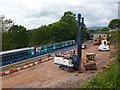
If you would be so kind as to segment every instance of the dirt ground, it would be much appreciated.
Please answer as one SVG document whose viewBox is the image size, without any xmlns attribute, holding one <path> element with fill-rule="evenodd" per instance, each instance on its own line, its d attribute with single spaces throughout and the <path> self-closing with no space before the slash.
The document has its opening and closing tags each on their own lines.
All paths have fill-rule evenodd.
<svg viewBox="0 0 120 90">
<path fill-rule="evenodd" d="M 83 54 L 83 58 L 87 52 L 92 52 L 96 54 L 97 66 L 98 70 L 96 71 L 84 71 L 83 73 L 79 73 L 76 71 L 72 73 L 70 73 L 66 71 L 60 70 L 57 65 L 54 64 L 53 60 L 42 63 L 37 65 L 30 68 L 25 69 L 15 73 L 8 75 L 2 77 L 2 88 L 70 88 L 77 87 L 82 84 L 86 81 L 91 77 L 101 71 L 102 71 L 102 67 L 107 65 L 111 60 L 110 57 L 110 52 L 99 52 L 98 50 L 98 46 L 92 46 L 92 44 L 89 44 L 87 47 L 87 49 L 83 49 L 82 56 Z M 112 47 L 111 50 L 112 52 Z"/>
</svg>

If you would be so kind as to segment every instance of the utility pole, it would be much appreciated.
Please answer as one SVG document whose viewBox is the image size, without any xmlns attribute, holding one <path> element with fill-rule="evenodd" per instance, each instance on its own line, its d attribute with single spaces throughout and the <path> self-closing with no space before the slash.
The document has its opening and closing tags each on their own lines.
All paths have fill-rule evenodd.
<svg viewBox="0 0 120 90">
<path fill-rule="evenodd" d="M 120 0 L 118 3 L 118 19 L 120 19 Z"/>
</svg>

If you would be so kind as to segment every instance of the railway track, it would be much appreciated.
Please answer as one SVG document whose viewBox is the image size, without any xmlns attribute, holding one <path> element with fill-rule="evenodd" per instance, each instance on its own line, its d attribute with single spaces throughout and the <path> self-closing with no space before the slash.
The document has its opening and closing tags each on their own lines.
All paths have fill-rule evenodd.
<svg viewBox="0 0 120 90">
<path fill-rule="evenodd" d="M 46 54 L 44 55 L 32 58 L 22 61 L 14 63 L 8 65 L 2 66 L 0 68 L 2 71 L 3 72 L 8 71 L 12 69 L 18 68 L 26 65 L 33 64 L 36 62 L 44 60 L 48 58 L 49 58 L 49 54 Z"/>
<path fill-rule="evenodd" d="M 85 71 L 84 73 L 80 74 L 78 74 L 78 72 L 69 73 L 65 71 L 60 70 L 54 63 L 53 60 L 50 60 L 50 61 L 43 63 L 34 66 L 17 72 L 12 74 L 3 76 L 2 79 L 2 84 L 3 88 L 37 88 L 50 88 L 48 87 L 55 88 L 70 88 L 79 84 L 79 86 L 82 82 L 83 84 L 83 80 L 87 80 L 93 74 L 94 74 L 92 70 L 92 74 L 90 71 Z M 98 66 L 98 70 L 102 70 L 102 67 L 106 65 L 111 61 L 109 58 L 109 52 L 99 52 L 96 46 L 94 46 L 91 44 L 86 46 L 88 47 L 87 48 L 83 50 L 82 54 L 84 59 L 85 54 L 88 52 L 92 52 L 97 54 L 96 56 L 97 60 L 96 61 Z M 76 76 L 77 75 L 79 76 Z"/>
<path fill-rule="evenodd" d="M 47 61 L 52 60 L 52 56 L 51 58 L 49 54 L 46 54 L 44 55 L 32 58 L 22 61 L 11 64 L 0 67 L 0 68 L 2 71 L 0 74 L 0 76 L 2 76 L 10 74 L 16 72 L 20 70 L 22 70 L 26 68 L 31 67 L 40 63 L 46 62 Z"/>
<path fill-rule="evenodd" d="M 16 68 L 20 69 L 21 69 L 21 70 L 34 65 L 40 63 L 51 60 L 52 56 L 51 58 L 51 54 L 58 54 L 62 52 L 63 53 L 64 51 L 64 53 L 69 50 L 75 49 L 76 47 L 76 45 L 71 46 L 66 48 L 64 48 L 57 50 L 54 51 L 54 52 L 46 54 L 32 58 L 22 61 L 14 63 L 8 65 L 2 66 L 0 68 L 2 71 L 0 74 L 3 76 L 4 75 L 8 75 L 4 73 L 7 72 L 5 73 L 11 72 L 16 72 L 16 70 L 14 71 L 13 69 L 18 69 Z M 91 43 L 92 42 L 88 41 L 86 42 L 84 43 L 87 44 Z"/>
</svg>

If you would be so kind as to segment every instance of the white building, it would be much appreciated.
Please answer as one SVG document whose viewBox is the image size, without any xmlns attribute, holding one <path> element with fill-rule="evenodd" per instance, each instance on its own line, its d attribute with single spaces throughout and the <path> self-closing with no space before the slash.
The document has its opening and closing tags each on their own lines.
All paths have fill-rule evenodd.
<svg viewBox="0 0 120 90">
<path fill-rule="evenodd" d="M 94 33 L 93 35 L 92 33 L 92 39 L 95 40 L 99 38 L 102 38 L 107 39 L 107 34 L 98 33 Z"/>
</svg>

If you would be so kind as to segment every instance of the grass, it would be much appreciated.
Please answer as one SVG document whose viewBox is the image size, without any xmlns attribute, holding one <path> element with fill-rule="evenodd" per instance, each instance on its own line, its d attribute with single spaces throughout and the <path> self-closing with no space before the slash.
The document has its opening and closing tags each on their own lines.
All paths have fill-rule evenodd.
<svg viewBox="0 0 120 90">
<path fill-rule="evenodd" d="M 112 54 L 111 56 L 114 57 L 112 56 L 116 57 L 117 55 L 116 61 L 111 62 L 109 65 L 109 70 L 105 71 L 104 71 L 101 73 L 93 77 L 84 84 L 79 87 L 82 88 L 101 88 L 99 89 L 108 88 L 115 88 L 115 90 L 118 89 L 116 90 L 120 90 L 120 78 L 119 80 L 120 76 L 119 70 L 120 66 L 120 39 L 119 35 L 120 37 L 120 32 L 116 32 L 112 33 L 111 43 L 115 46 L 117 50 L 113 53 Z"/>
<path fill-rule="evenodd" d="M 109 66 L 109 70 L 103 72 L 93 77 L 87 82 L 83 85 L 80 86 L 80 88 L 113 88 L 118 89 L 119 86 L 120 88 L 119 84 L 120 85 L 119 75 L 118 70 L 119 68 L 118 67 L 120 66 L 120 62 L 119 64 L 117 61 L 113 61 L 115 62 L 111 62 Z"/>
</svg>

